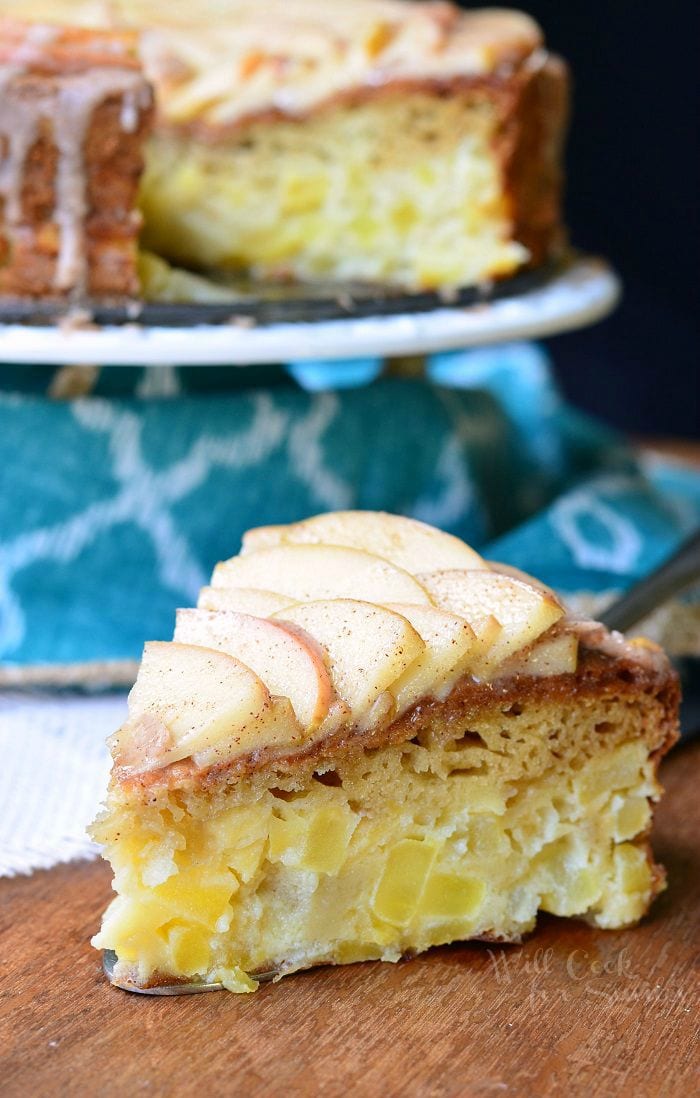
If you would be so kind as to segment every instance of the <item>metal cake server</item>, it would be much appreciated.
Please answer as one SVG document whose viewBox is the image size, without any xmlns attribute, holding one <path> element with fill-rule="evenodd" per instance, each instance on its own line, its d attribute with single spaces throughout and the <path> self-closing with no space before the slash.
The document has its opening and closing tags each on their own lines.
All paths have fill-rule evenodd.
<svg viewBox="0 0 700 1098">
<path fill-rule="evenodd" d="M 700 579 L 700 529 L 684 542 L 675 554 L 632 588 L 601 615 L 600 619 L 607 628 L 624 631 L 637 623 L 669 599 Z M 133 993 L 155 996 L 170 996 L 201 993 L 224 990 L 224 985 L 218 982 L 210 983 L 194 980 L 190 982 L 142 988 L 115 976 L 115 969 L 118 959 L 116 953 L 108 950 L 103 952 L 103 969 L 110 983 L 114 986 Z M 700 726 L 700 679 L 696 673 L 694 679 L 684 683 L 686 718 L 689 730 L 697 731 Z M 273 979 L 276 972 L 256 974 L 256 979 L 262 982 Z M 687 664 L 698 664 L 699 660 L 686 660 Z"/>
<path fill-rule="evenodd" d="M 115 976 L 115 967 L 118 962 L 117 954 L 111 950 L 104 950 L 103 955 L 103 971 L 112 985 L 126 991 L 139 994 L 153 996 L 169 996 L 201 993 L 224 990 L 224 985 L 219 982 L 194 981 L 178 983 L 170 985 L 162 985 L 146 988 L 139 987 L 125 980 L 121 980 Z M 262 983 L 272 980 L 277 973 L 271 972 L 255 974 L 255 979 Z"/>
<path fill-rule="evenodd" d="M 354 282 L 283 283 L 272 280 L 255 280 L 243 276 L 209 272 L 207 276 L 214 287 L 228 291 L 231 298 L 223 301 L 181 303 L 138 300 L 121 303 L 87 300 L 79 304 L 78 311 L 96 325 L 121 325 L 137 323 L 141 326 L 182 328 L 200 324 L 223 325 L 244 319 L 255 325 L 318 321 L 351 317 L 371 317 L 426 312 L 450 306 L 481 305 L 538 289 L 564 270 L 576 258 L 572 252 L 568 259 L 549 263 L 535 270 L 519 272 L 506 278 L 459 288 L 453 292 L 407 291 Z M 52 325 L 76 312 L 76 302 L 14 299 L 0 301 L 0 324 Z"/>
<path fill-rule="evenodd" d="M 600 621 L 609 629 L 624 632 L 662 605 L 672 596 L 681 592 L 700 579 L 700 529 L 686 540 L 670 558 L 635 585 L 600 616 Z"/>
<path fill-rule="evenodd" d="M 118 962 L 117 954 L 111 950 L 104 950 L 103 955 L 103 971 L 112 985 L 133 993 L 154 996 L 168 996 L 199 993 L 224 990 L 224 985 L 218 982 L 210 983 L 199 981 L 143 988 L 118 978 L 115 974 L 115 967 Z"/>
<path fill-rule="evenodd" d="M 625 632 L 667 601 L 700 580 L 700 529 L 686 540 L 668 560 L 635 585 L 600 616 L 600 620 L 609 629 Z M 696 655 L 673 659 L 679 675 L 682 689 L 681 718 L 681 735 L 686 739 L 700 733 L 700 659 Z"/>
</svg>

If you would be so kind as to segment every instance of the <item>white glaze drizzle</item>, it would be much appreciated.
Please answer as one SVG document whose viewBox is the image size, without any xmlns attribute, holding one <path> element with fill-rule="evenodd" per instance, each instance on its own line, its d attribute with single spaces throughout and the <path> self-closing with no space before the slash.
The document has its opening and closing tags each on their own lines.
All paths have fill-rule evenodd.
<svg viewBox="0 0 700 1098">
<path fill-rule="evenodd" d="M 142 112 L 150 107 L 151 99 L 151 91 L 148 85 L 141 83 L 141 85 L 129 88 L 124 91 L 120 116 L 120 126 L 123 132 L 131 134 L 136 132 L 139 126 Z"/>
<path fill-rule="evenodd" d="M 44 119 L 51 121 L 54 143 L 58 153 L 56 174 L 54 219 L 60 234 L 53 284 L 56 290 L 84 294 L 87 288 L 88 267 L 85 245 L 85 218 L 88 211 L 84 147 L 88 128 L 95 109 L 110 96 L 122 96 L 121 124 L 126 132 L 134 132 L 150 99 L 150 93 L 139 71 L 112 67 L 95 67 L 83 72 L 57 77 L 44 94 L 25 99 L 11 93 L 11 85 L 24 74 L 20 65 L 16 64 L 0 66 L 0 196 L 4 201 L 5 230 L 12 240 L 22 222 L 21 193 L 27 156 L 38 137 L 40 122 Z M 21 62 L 21 50 L 15 53 L 13 60 Z"/>
<path fill-rule="evenodd" d="M 24 164 L 29 150 L 36 139 L 38 122 L 36 109 L 29 108 L 25 103 L 10 101 L 7 93 L 10 84 L 22 72 L 16 66 L 2 65 L 0 71 L 0 195 L 3 200 L 5 229 L 8 236 L 12 236 L 21 219 L 21 190 Z"/>
</svg>

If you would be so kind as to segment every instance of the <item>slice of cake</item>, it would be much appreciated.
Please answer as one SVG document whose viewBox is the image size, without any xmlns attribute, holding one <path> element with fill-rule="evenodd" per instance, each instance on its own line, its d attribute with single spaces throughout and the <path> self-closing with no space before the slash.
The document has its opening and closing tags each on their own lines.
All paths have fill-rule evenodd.
<svg viewBox="0 0 700 1098">
<path fill-rule="evenodd" d="M 152 118 L 152 94 L 139 66 L 136 37 L 131 33 L 74 30 L 2 20 L 0 24 L 0 293 L 11 296 L 84 298 L 88 296 L 116 298 L 138 294 L 137 243 L 141 219 L 134 206 L 143 165 L 142 147 Z"/>
<path fill-rule="evenodd" d="M 415 290 L 468 286 L 541 264 L 560 252 L 563 238 L 560 204 L 562 139 L 566 121 L 567 81 L 564 65 L 545 51 L 539 26 L 519 12 L 492 9 L 463 12 L 450 3 L 397 0 L 235 0 L 171 1 L 133 0 L 97 5 L 90 0 L 0 0 L 0 9 L 25 19 L 104 27 L 132 27 L 139 35 L 143 68 L 155 89 L 159 117 L 147 151 L 140 201 L 144 217 L 143 247 L 161 258 L 194 270 L 242 272 L 255 278 L 369 283 Z M 150 281 L 163 281 L 163 266 L 153 261 L 142 265 L 147 295 Z"/>
<path fill-rule="evenodd" d="M 232 991 L 252 991 L 261 975 L 278 977 L 314 965 L 376 959 L 395 960 L 443 943 L 471 938 L 515 942 L 534 928 L 539 910 L 584 918 L 598 927 L 625 927 L 641 918 L 665 880 L 649 849 L 651 807 L 660 795 L 657 764 L 677 736 L 678 682 L 661 650 L 642 640 L 628 642 L 592 623 L 570 620 L 551 590 L 498 570 L 457 539 L 408 518 L 349 511 L 248 533 L 240 555 L 218 565 L 197 609 L 179 611 L 174 641 L 147 644 L 125 724 L 110 740 L 114 763 L 106 808 L 92 829 L 113 867 L 116 894 L 93 944 L 116 953 L 115 982 L 140 989 L 180 982 L 221 983 Z"/>
</svg>

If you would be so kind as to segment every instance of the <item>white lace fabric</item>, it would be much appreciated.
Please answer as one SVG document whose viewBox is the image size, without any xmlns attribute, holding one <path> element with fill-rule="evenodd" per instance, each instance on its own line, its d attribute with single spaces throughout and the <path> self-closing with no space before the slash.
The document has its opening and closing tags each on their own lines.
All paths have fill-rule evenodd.
<svg viewBox="0 0 700 1098">
<path fill-rule="evenodd" d="M 93 695 L 66 693 L 17 693 L 0 693 L 0 877 L 29 873 L 75 859 L 96 857 L 97 849 L 87 836 L 86 829 L 96 815 L 106 790 L 110 761 L 104 740 L 125 718 L 126 694 Z"/>
</svg>

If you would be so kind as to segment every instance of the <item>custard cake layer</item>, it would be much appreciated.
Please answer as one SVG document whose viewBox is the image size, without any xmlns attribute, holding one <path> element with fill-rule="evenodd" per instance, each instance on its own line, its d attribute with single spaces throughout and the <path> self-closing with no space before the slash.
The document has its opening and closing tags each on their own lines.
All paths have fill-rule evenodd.
<svg viewBox="0 0 700 1098">
<path fill-rule="evenodd" d="M 221 767 L 202 775 L 176 768 L 113 786 L 108 809 L 93 830 L 113 866 L 117 893 L 94 944 L 119 954 L 118 979 L 141 986 L 197 978 L 222 982 L 233 991 L 253 990 L 260 974 L 282 975 L 317 964 L 380 959 L 391 961 L 449 941 L 473 939 L 516 941 L 534 928 L 538 911 L 581 917 L 599 927 L 620 927 L 638 921 L 663 883 L 663 871 L 653 863 L 648 840 L 652 805 L 661 792 L 656 777 L 658 760 L 674 739 L 677 687 L 670 672 L 591 652 L 583 657 L 577 675 L 513 682 L 489 689 L 461 682 L 445 702 L 419 706 L 383 735 L 384 746 L 373 746 L 371 736 L 325 745 L 306 757 L 250 762 L 248 772 Z"/>
<path fill-rule="evenodd" d="M 252 121 L 214 139 L 203 140 L 201 131 L 161 133 L 151 141 L 141 192 L 145 247 L 175 263 L 196 268 L 247 271 L 257 278 L 292 278 L 303 281 L 333 280 L 391 284 L 424 289 L 473 284 L 486 277 L 504 276 L 529 263 L 543 263 L 559 239 L 559 136 L 564 108 L 561 67 L 553 61 L 495 87 L 458 80 L 447 86 L 405 85 L 355 93 L 314 112 L 303 121 L 285 119 Z"/>
</svg>

